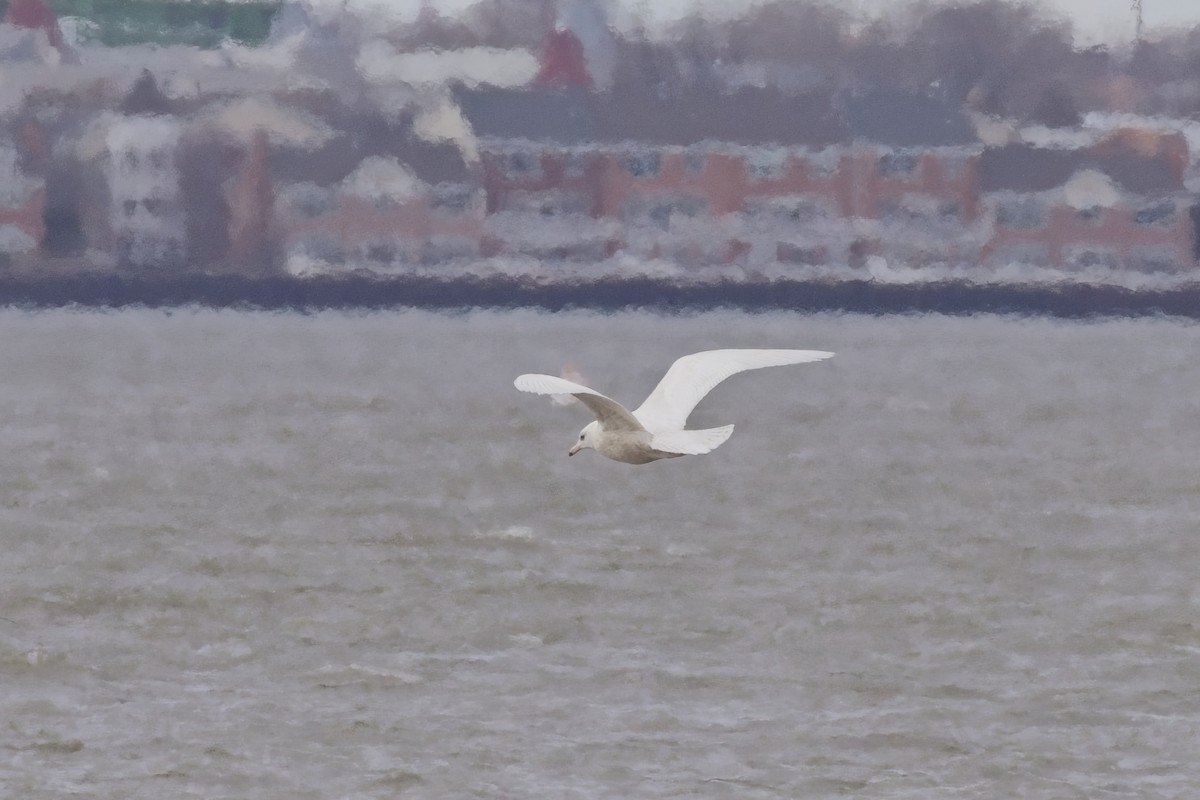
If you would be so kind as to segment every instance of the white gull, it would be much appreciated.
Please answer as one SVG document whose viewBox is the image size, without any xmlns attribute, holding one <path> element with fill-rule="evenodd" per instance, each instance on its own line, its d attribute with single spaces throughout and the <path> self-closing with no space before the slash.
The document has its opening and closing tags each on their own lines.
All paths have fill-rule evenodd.
<svg viewBox="0 0 1200 800">
<path fill-rule="evenodd" d="M 834 356 L 831 352 L 810 350 L 770 349 L 725 349 L 696 353 L 678 358 L 640 407 L 631 412 L 614 400 L 579 383 L 546 374 L 522 374 L 513 382 L 518 390 L 545 395 L 571 394 L 589 408 L 598 419 L 584 427 L 568 455 L 590 448 L 611 459 L 625 463 L 642 464 L 666 458 L 708 453 L 727 441 L 733 430 L 733 425 L 700 430 L 685 430 L 684 425 L 692 410 L 718 383 L 737 373 L 752 369 L 820 361 Z"/>
</svg>

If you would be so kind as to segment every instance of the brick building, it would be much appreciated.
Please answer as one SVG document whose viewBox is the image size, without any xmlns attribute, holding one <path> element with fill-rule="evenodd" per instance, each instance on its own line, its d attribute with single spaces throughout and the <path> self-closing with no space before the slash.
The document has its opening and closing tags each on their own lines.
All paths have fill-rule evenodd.
<svg viewBox="0 0 1200 800">
<path fill-rule="evenodd" d="M 981 160 L 981 193 L 994 227 L 984 250 L 984 260 L 993 265 L 1015 262 L 1072 270 L 1094 267 L 1152 272 L 1178 272 L 1195 268 L 1198 236 L 1194 197 L 1184 186 L 1183 175 L 1187 165 L 1187 144 L 1181 135 L 1122 129 L 1085 148 L 1055 149 L 1015 145 L 985 151 Z"/>
<path fill-rule="evenodd" d="M 32 255 L 41 245 L 45 231 L 43 217 L 45 202 L 44 180 L 25 174 L 20 164 L 17 149 L 10 145 L 0 144 L 0 266 L 7 266 L 15 260 Z"/>
</svg>

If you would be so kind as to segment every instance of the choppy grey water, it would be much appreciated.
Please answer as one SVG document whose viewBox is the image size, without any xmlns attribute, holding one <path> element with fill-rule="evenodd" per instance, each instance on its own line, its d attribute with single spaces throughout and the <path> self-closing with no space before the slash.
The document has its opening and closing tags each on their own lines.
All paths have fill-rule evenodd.
<svg viewBox="0 0 1200 800">
<path fill-rule="evenodd" d="M 16 798 L 826 798 L 1193 798 L 1200 783 L 1200 476 L 1200 327 L 1164 320 L 1075 323 L 1020 319 L 709 314 L 686 316 L 501 313 L 276 314 L 202 311 L 27 312 L 0 311 L 0 536 L 0 796 Z M 575 364 L 598 389 L 636 403 L 676 355 L 718 346 L 794 346 L 837 350 L 832 362 L 748 373 L 723 384 L 698 408 L 693 425 L 738 424 L 732 440 L 711 455 L 634 467 L 565 453 L 588 414 L 513 390 L 514 375 Z"/>
</svg>

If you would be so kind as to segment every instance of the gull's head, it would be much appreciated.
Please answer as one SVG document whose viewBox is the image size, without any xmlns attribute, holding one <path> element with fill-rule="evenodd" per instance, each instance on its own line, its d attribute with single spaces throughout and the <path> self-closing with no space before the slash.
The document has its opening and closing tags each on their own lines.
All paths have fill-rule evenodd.
<svg viewBox="0 0 1200 800">
<path fill-rule="evenodd" d="M 596 443 L 599 432 L 599 421 L 593 421 L 582 429 L 577 440 L 568 452 L 568 456 L 573 456 L 581 450 L 587 448 L 595 448 Z"/>
</svg>

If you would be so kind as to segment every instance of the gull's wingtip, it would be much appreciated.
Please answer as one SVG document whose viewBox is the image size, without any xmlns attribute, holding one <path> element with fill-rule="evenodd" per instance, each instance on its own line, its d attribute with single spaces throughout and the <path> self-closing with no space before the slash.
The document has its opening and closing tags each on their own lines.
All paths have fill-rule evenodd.
<svg viewBox="0 0 1200 800">
<path fill-rule="evenodd" d="M 550 375 L 533 373 L 519 375 L 514 381 L 514 386 L 520 391 L 543 395 L 573 394 L 578 392 L 595 393 L 588 388 L 570 381 Z"/>
<path fill-rule="evenodd" d="M 537 374 L 528 373 L 519 375 L 515 378 L 513 383 L 515 388 L 524 392 L 541 393 L 539 390 L 540 382 L 539 378 L 544 377 Z"/>
<path fill-rule="evenodd" d="M 796 364 L 816 362 L 832 358 L 835 354 L 834 352 L 818 350 L 779 350 L 775 351 L 763 351 L 765 356 L 770 359 L 774 356 L 779 364 Z"/>
</svg>

